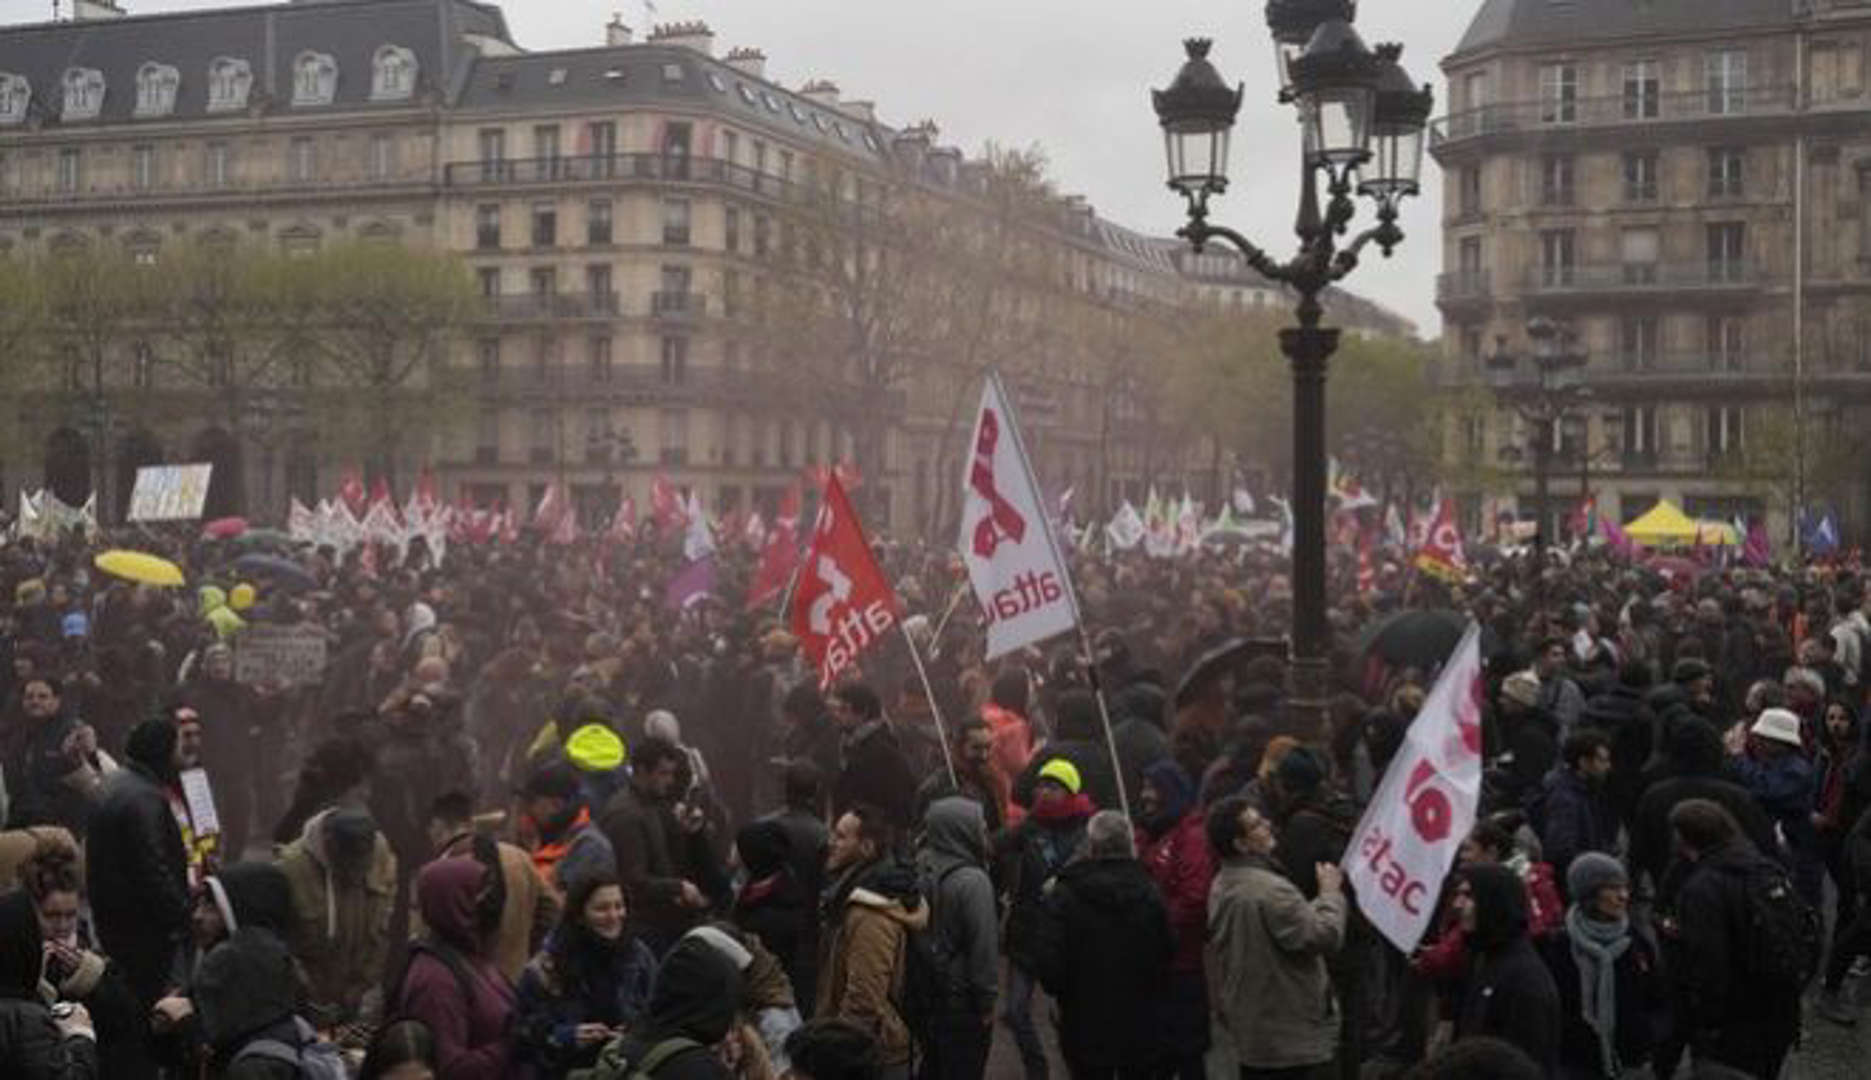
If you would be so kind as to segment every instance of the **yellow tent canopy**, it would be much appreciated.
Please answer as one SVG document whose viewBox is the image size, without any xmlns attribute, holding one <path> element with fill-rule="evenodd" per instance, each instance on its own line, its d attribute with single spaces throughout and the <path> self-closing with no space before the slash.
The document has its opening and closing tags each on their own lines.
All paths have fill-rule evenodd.
<svg viewBox="0 0 1871 1080">
<path fill-rule="evenodd" d="M 1675 504 L 1662 499 L 1649 511 L 1623 527 L 1633 541 L 1651 547 L 1686 546 L 1695 544 L 1698 534 L 1698 523 L 1686 516 Z"/>
<path fill-rule="evenodd" d="M 1696 523 L 1698 534 L 1696 543 L 1707 547 L 1738 546 L 1743 542 L 1737 529 L 1731 524 L 1711 519 L 1698 519 Z"/>
</svg>

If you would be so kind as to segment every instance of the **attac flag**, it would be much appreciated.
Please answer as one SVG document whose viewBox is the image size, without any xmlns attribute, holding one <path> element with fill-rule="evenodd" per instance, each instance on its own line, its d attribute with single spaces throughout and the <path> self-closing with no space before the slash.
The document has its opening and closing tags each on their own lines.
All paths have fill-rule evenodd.
<svg viewBox="0 0 1871 1080">
<path fill-rule="evenodd" d="M 1054 538 L 1013 415 L 996 373 L 989 373 L 969 447 L 969 459 L 964 472 L 959 550 L 987 622 L 986 659 L 991 659 L 1071 629 L 1078 624 L 1077 606 L 1067 569 Z"/>
<path fill-rule="evenodd" d="M 1403 745 L 1391 762 L 1341 861 L 1365 917 L 1399 950 L 1408 955 L 1417 947 L 1437 907 L 1442 885 L 1461 844 L 1475 823 L 1482 772 L 1482 691 L 1478 626 L 1472 623 L 1407 731 Z"/>
<path fill-rule="evenodd" d="M 826 481 L 812 538 L 793 594 L 790 621 L 792 631 L 819 675 L 821 689 L 829 688 L 861 655 L 897 625 L 900 615 L 894 593 L 874 558 L 841 483 L 834 472 Z"/>
</svg>

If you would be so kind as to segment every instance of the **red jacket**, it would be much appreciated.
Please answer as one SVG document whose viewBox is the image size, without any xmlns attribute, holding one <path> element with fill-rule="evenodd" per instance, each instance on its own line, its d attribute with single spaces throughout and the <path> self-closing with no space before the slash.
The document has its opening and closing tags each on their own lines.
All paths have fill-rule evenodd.
<svg viewBox="0 0 1871 1080">
<path fill-rule="evenodd" d="M 1136 838 L 1140 860 L 1156 884 L 1164 900 L 1175 945 L 1172 970 L 1178 972 L 1200 972 L 1207 929 L 1208 897 L 1214 873 L 1212 854 L 1207 843 L 1203 814 L 1195 808 L 1153 841 L 1139 828 Z"/>
<path fill-rule="evenodd" d="M 989 702 L 981 706 L 981 716 L 987 722 L 994 737 L 993 765 L 1001 780 L 997 787 L 1003 801 L 1001 819 L 1006 827 L 1012 827 L 1024 819 L 1025 810 L 1012 800 L 1011 791 L 1015 780 L 1024 774 L 1033 756 L 1034 748 L 1030 722 L 1019 714 Z"/>
<path fill-rule="evenodd" d="M 1526 887 L 1529 907 L 1529 935 L 1536 942 L 1559 929 L 1564 923 L 1565 907 L 1558 894 L 1551 865 L 1543 862 L 1514 865 Z M 1465 936 L 1458 925 L 1454 911 L 1446 908 L 1439 937 L 1419 950 L 1412 962 L 1417 973 L 1434 980 L 1458 980 L 1465 975 L 1467 967 Z"/>
</svg>

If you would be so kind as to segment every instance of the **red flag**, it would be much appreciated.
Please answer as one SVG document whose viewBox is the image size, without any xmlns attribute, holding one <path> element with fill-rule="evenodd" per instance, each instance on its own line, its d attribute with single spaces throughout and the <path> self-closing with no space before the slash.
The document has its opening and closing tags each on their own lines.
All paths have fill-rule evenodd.
<svg viewBox="0 0 1871 1080">
<path fill-rule="evenodd" d="M 858 520 L 835 474 L 825 487 L 814 532 L 793 598 L 790 619 L 794 635 L 819 673 L 821 688 L 827 688 L 865 651 L 896 625 L 899 617 L 896 597 L 873 557 Z"/>
<path fill-rule="evenodd" d="M 342 473 L 337 493 L 339 499 L 343 501 L 355 516 L 360 516 L 365 508 L 366 491 L 360 468 L 354 464 L 346 467 Z"/>
<path fill-rule="evenodd" d="M 1440 503 L 1426 539 L 1416 555 L 1416 563 L 1419 569 L 1446 580 L 1459 579 L 1466 568 L 1465 552 L 1452 499 L 1444 498 Z"/>
<path fill-rule="evenodd" d="M 425 511 L 441 505 L 439 486 L 433 470 L 430 466 L 424 465 L 420 470 L 411 499 L 413 505 Z"/>
<path fill-rule="evenodd" d="M 660 531 L 681 531 L 687 526 L 687 518 L 681 494 L 661 475 L 654 478 L 651 488 L 651 516 Z"/>
<path fill-rule="evenodd" d="M 548 485 L 535 512 L 533 524 L 544 536 L 548 543 L 563 545 L 572 543 L 576 534 L 576 512 L 563 484 L 555 480 Z"/>
<path fill-rule="evenodd" d="M 379 475 L 371 486 L 369 501 L 369 506 L 375 506 L 381 503 L 389 503 L 393 506 L 393 500 L 386 477 Z"/>
<path fill-rule="evenodd" d="M 762 606 L 785 589 L 798 563 L 798 546 L 794 518 L 781 519 L 767 532 L 754 578 L 749 587 L 747 606 L 750 610 Z"/>
<path fill-rule="evenodd" d="M 625 496 L 620 503 L 614 515 L 607 532 L 608 539 L 613 542 L 628 542 L 634 539 L 636 534 L 636 505 L 632 496 Z"/>
</svg>

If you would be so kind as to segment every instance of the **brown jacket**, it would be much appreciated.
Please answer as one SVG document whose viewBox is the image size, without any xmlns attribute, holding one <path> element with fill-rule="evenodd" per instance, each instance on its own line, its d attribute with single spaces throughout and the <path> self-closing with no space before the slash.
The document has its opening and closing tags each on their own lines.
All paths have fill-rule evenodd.
<svg viewBox="0 0 1871 1080">
<path fill-rule="evenodd" d="M 314 1006 L 336 1012 L 335 1022 L 379 1020 L 382 1002 L 380 988 L 388 954 L 390 917 L 395 901 L 397 865 L 389 844 L 380 830 L 375 836 L 372 857 L 361 887 L 351 888 L 336 883 L 330 871 L 323 826 L 330 810 L 312 816 L 299 839 L 281 848 L 277 864 L 290 882 L 295 919 L 288 943 L 306 972 Z"/>
<path fill-rule="evenodd" d="M 859 886 L 851 892 L 838 926 L 827 936 L 822 949 L 815 1016 L 844 1018 L 871 1033 L 878 1041 L 883 1065 L 905 1064 L 912 1059 L 909 1030 L 899 1010 L 907 934 L 927 925 L 928 905 L 919 905 L 912 913 L 899 902 Z"/>
<path fill-rule="evenodd" d="M 559 898 L 540 876 L 529 855 L 522 848 L 500 841 L 497 845 L 500 868 L 505 889 L 505 901 L 495 938 L 491 945 L 490 959 L 511 982 L 517 982 L 528 961 L 557 921 L 561 906 Z M 462 833 L 443 844 L 434 857 L 472 856 L 472 833 Z M 423 927 L 412 890 L 410 931 L 412 941 L 422 935 Z"/>
<path fill-rule="evenodd" d="M 1341 1019 L 1324 960 L 1342 947 L 1347 912 L 1344 894 L 1335 891 L 1308 902 L 1300 891 L 1264 857 L 1224 860 L 1210 887 L 1205 971 L 1220 1027 L 1215 1036 L 1232 1047 L 1242 1067 L 1280 1070 L 1330 1062 L 1337 1043 Z"/>
</svg>

